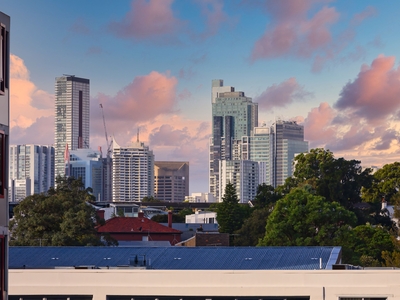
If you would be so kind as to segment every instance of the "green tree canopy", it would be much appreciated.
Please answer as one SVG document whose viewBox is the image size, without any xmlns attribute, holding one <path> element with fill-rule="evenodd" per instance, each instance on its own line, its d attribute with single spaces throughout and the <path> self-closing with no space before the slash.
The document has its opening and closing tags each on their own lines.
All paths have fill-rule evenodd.
<svg viewBox="0 0 400 300">
<path fill-rule="evenodd" d="M 56 180 L 56 188 L 51 188 L 47 194 L 35 194 L 24 199 L 14 210 L 14 219 L 10 222 L 11 240 L 10 245 L 29 246 L 39 245 L 58 246 L 69 246 L 102 245 L 100 239 L 97 235 L 95 228 L 99 221 L 94 208 L 89 204 L 93 199 L 91 193 L 91 189 L 85 189 L 81 180 L 77 180 L 71 177 L 67 178 L 58 177 Z"/>
<path fill-rule="evenodd" d="M 383 252 L 388 253 L 392 253 L 395 249 L 395 241 L 393 237 L 384 227 L 378 226 L 373 226 L 369 224 L 358 226 L 351 230 L 347 236 L 342 242 L 342 245 L 344 249 L 343 254 L 343 258 L 344 262 L 356 265 L 360 265 L 365 267 L 381 265 L 381 264 L 385 265 L 385 261 L 387 257 L 383 255 Z"/>
<path fill-rule="evenodd" d="M 343 158 L 335 159 L 332 152 L 319 148 L 311 149 L 309 153 L 302 153 L 295 157 L 295 170 L 293 174 L 294 180 L 288 180 L 287 184 L 300 186 L 307 185 L 311 185 L 315 190 L 318 195 L 322 196 L 327 200 L 331 202 L 337 202 L 350 209 L 356 203 L 361 202 L 361 188 L 370 186 L 372 180 L 371 169 L 362 170 L 359 160 L 346 160 Z"/>
<path fill-rule="evenodd" d="M 381 202 L 382 198 L 385 198 L 386 201 L 391 202 L 393 198 L 397 197 L 400 190 L 400 162 L 393 162 L 395 163 L 385 165 L 380 169 L 376 171 L 373 175 L 372 186 L 362 189 L 363 199 L 368 202 Z"/>
<path fill-rule="evenodd" d="M 335 240 L 339 239 L 343 231 L 347 230 L 356 224 L 356 216 L 350 211 L 346 209 L 336 202 L 328 202 L 321 196 L 314 195 L 302 188 L 296 188 L 283 198 L 278 200 L 272 212 L 267 220 L 266 231 L 265 235 L 259 243 L 260 246 L 315 246 L 334 245 Z"/>
<path fill-rule="evenodd" d="M 236 230 L 240 229 L 244 221 L 250 214 L 250 210 L 248 206 L 244 206 L 240 204 L 236 192 L 234 185 L 232 183 L 228 183 L 225 188 L 225 192 L 223 198 L 222 196 L 223 201 L 216 204 L 216 210 L 217 214 L 216 218 L 219 226 L 219 232 L 233 234 Z"/>
<path fill-rule="evenodd" d="M 256 246 L 259 242 L 265 235 L 265 231 L 267 219 L 271 212 L 274 204 L 270 204 L 262 208 L 253 210 L 249 218 L 245 219 L 243 224 L 241 228 L 235 232 L 236 235 L 234 241 L 234 246 Z"/>
</svg>

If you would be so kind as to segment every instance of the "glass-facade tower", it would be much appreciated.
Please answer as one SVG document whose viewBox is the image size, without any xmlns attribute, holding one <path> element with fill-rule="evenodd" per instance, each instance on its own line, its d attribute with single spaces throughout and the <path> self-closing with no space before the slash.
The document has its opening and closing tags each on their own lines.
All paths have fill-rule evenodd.
<svg viewBox="0 0 400 300">
<path fill-rule="evenodd" d="M 90 83 L 89 79 L 80 78 L 74 76 L 67 75 L 56 78 L 55 87 L 55 165 L 56 175 L 65 175 L 65 161 L 64 156 L 67 145 L 69 150 L 74 150 L 84 148 L 89 148 L 90 97 Z"/>
<path fill-rule="evenodd" d="M 212 138 L 210 139 L 209 168 L 209 190 L 218 200 L 220 197 L 220 180 L 219 171 L 220 173 L 219 162 L 222 160 L 230 160 L 234 159 L 233 154 L 233 145 L 235 140 L 241 140 L 242 136 L 249 136 L 252 131 L 258 124 L 258 104 L 252 102 L 251 98 L 245 96 L 245 92 L 239 92 L 235 91 L 234 87 L 223 87 L 223 80 L 220 79 L 212 81 Z"/>
</svg>

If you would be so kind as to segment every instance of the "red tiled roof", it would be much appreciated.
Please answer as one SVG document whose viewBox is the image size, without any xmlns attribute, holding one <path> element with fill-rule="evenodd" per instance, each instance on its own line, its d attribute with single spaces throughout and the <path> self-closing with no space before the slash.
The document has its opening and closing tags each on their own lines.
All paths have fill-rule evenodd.
<svg viewBox="0 0 400 300">
<path fill-rule="evenodd" d="M 143 233 L 162 233 L 181 234 L 182 232 L 178 230 L 165 226 L 144 217 L 115 217 L 106 221 L 104 225 L 97 227 L 97 231 L 100 233 Z"/>
</svg>

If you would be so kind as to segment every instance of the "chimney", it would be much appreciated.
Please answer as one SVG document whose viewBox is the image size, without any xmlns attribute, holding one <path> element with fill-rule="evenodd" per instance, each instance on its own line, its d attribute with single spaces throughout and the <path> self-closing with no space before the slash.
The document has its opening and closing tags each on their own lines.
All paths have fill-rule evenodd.
<svg viewBox="0 0 400 300">
<path fill-rule="evenodd" d="M 144 217 L 144 213 L 143 212 L 139 212 L 138 215 L 139 218 L 143 218 Z"/>
<path fill-rule="evenodd" d="M 168 227 L 171 228 L 172 228 L 172 211 L 170 210 L 168 210 Z"/>
</svg>

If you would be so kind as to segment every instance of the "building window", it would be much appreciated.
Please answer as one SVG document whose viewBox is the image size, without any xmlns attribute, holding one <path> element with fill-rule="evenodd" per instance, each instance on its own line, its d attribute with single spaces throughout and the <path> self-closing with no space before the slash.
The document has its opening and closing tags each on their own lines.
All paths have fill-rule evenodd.
<svg viewBox="0 0 400 300">
<path fill-rule="evenodd" d="M 0 95 L 4 95 L 6 87 L 8 87 L 8 80 L 7 76 L 8 72 L 7 73 L 8 61 L 7 56 L 8 52 L 7 41 L 8 37 L 6 29 L 4 25 L 0 23 Z"/>
</svg>

